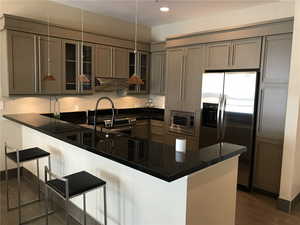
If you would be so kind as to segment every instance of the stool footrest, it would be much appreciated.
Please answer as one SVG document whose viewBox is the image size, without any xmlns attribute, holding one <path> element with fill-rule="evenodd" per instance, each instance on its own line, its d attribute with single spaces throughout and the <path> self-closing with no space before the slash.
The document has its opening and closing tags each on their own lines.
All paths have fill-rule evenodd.
<svg viewBox="0 0 300 225">
<path fill-rule="evenodd" d="M 28 220 L 21 222 L 21 224 L 19 225 L 26 224 L 27 224 L 31 222 L 39 219 L 44 217 L 48 215 L 50 215 L 56 212 L 53 210 L 51 211 L 49 211 L 47 215 L 46 213 L 35 217 L 33 217 Z"/>
<path fill-rule="evenodd" d="M 24 207 L 31 204 L 42 201 L 38 199 L 37 199 L 35 200 L 34 200 L 22 203 L 21 206 L 22 207 Z M 8 211 L 11 211 L 19 208 L 17 205 L 16 207 L 12 207 L 8 208 Z"/>
</svg>

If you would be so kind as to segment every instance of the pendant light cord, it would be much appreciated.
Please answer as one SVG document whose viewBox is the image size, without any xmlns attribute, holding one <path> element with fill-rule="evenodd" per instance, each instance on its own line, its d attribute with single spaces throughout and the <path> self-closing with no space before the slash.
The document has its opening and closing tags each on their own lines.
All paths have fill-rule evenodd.
<svg viewBox="0 0 300 225">
<path fill-rule="evenodd" d="M 48 44 L 47 42 L 48 46 L 47 46 L 48 48 L 48 76 L 52 75 L 51 74 L 51 70 L 50 66 L 51 68 L 50 57 L 50 14 L 49 16 L 50 9 L 48 13 L 47 24 L 48 22 L 47 30 L 48 40 Z"/>
<path fill-rule="evenodd" d="M 81 76 L 83 73 L 83 59 L 84 55 L 83 54 L 84 34 L 84 16 L 82 8 L 81 10 L 81 31 L 82 29 L 81 38 Z"/>
<path fill-rule="evenodd" d="M 137 75 L 137 58 L 138 54 L 137 49 L 138 29 L 138 0 L 135 1 L 136 5 L 135 9 L 136 7 L 135 18 L 135 51 L 134 49 L 135 57 L 135 75 Z"/>
</svg>

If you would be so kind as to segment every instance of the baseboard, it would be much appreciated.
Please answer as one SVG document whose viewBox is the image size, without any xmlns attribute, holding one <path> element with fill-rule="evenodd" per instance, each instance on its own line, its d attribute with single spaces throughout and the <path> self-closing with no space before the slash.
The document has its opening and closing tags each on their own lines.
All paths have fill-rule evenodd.
<svg viewBox="0 0 300 225">
<path fill-rule="evenodd" d="M 65 208 L 65 201 L 56 194 L 51 194 L 51 192 L 49 192 L 49 196 L 52 200 L 55 211 L 62 219 L 63 221 L 65 218 L 64 212 Z M 78 223 L 83 224 L 83 210 L 71 202 L 70 201 L 68 205 L 69 209 L 69 215 L 71 215 L 73 219 L 75 219 Z M 32 173 L 32 172 L 25 168 L 22 168 L 22 177 L 26 182 L 34 187 L 37 185 L 37 179 L 36 175 Z M 87 224 L 100 225 L 102 225 L 97 221 L 92 217 L 92 216 L 87 213 Z M 43 199 L 44 197 L 45 187 L 45 183 L 41 180 L 40 179 L 41 195 Z M 13 169 L 11 173 L 11 177 L 15 177 L 17 176 L 16 169 Z M 2 172 L 1 170 L 1 174 L 2 176 Z M 15 176 L 13 176 L 14 174 L 15 172 Z"/>
<path fill-rule="evenodd" d="M 277 199 L 279 195 L 275 193 L 268 191 L 255 187 L 253 187 L 253 192 L 257 192 L 256 193 L 271 197 Z"/>
<path fill-rule="evenodd" d="M 282 211 L 289 213 L 293 213 L 292 212 L 295 208 L 295 207 L 300 201 L 300 193 L 292 200 L 291 201 L 279 198 L 278 197 L 277 204 L 277 208 Z"/>
</svg>

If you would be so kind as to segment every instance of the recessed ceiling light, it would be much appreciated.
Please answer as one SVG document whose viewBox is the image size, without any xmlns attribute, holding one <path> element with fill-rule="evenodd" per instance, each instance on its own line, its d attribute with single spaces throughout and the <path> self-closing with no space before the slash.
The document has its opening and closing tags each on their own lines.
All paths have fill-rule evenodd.
<svg viewBox="0 0 300 225">
<path fill-rule="evenodd" d="M 169 12 L 170 10 L 170 8 L 168 7 L 160 7 L 160 11 L 163 12 Z"/>
</svg>

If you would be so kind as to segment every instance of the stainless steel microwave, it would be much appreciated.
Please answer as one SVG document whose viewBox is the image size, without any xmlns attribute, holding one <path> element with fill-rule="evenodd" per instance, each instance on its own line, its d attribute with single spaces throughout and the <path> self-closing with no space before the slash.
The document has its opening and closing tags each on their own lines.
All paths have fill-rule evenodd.
<svg viewBox="0 0 300 225">
<path fill-rule="evenodd" d="M 193 135 L 195 130 L 195 126 L 194 122 L 195 118 L 195 114 L 190 112 L 171 111 L 170 124 L 169 131 L 181 134 Z"/>
</svg>

